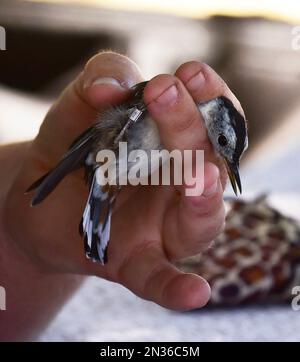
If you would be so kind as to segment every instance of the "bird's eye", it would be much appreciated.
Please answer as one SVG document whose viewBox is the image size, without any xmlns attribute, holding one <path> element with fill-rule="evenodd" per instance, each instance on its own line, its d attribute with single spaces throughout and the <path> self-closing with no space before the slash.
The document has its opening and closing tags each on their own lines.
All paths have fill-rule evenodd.
<svg viewBox="0 0 300 362">
<path fill-rule="evenodd" d="M 222 134 L 220 136 L 219 134 L 218 141 L 218 142 L 220 146 L 225 147 L 228 143 L 228 141 L 226 137 Z"/>
</svg>

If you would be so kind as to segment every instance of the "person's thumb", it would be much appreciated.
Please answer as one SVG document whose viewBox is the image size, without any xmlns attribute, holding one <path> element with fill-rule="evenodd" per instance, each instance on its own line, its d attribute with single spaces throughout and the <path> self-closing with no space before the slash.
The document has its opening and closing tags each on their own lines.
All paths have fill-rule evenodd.
<svg viewBox="0 0 300 362">
<path fill-rule="evenodd" d="M 34 143 L 34 148 L 38 150 L 51 163 L 56 163 L 75 138 L 95 121 L 100 111 L 110 105 L 114 105 L 123 102 L 129 94 L 129 88 L 143 79 L 136 64 L 127 57 L 111 52 L 104 52 L 96 55 L 88 61 L 84 69 L 74 81 L 66 88 L 47 114 L 39 133 Z"/>
</svg>

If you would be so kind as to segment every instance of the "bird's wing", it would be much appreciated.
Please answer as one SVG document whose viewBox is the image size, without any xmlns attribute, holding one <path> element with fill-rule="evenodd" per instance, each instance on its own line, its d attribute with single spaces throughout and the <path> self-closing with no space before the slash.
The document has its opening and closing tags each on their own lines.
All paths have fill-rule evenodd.
<svg viewBox="0 0 300 362">
<path fill-rule="evenodd" d="M 111 186 L 107 185 L 105 186 L 99 185 L 96 174 L 97 170 L 96 168 L 94 172 L 87 203 L 83 215 L 80 226 L 80 232 L 84 237 L 85 252 L 87 257 L 95 261 L 99 261 L 104 265 L 107 261 L 107 249 L 110 238 L 111 218 L 116 197 L 119 190 L 118 186 Z"/>
<path fill-rule="evenodd" d="M 30 192 L 35 190 L 34 195 L 32 199 L 32 206 L 36 205 L 43 201 L 55 188 L 58 184 L 66 175 L 84 165 L 86 159 L 92 147 L 94 141 L 95 131 L 94 127 L 90 127 L 90 128 L 80 135 L 73 143 L 68 151 L 54 169 L 50 171 L 32 184 L 27 190 L 26 193 Z"/>
</svg>

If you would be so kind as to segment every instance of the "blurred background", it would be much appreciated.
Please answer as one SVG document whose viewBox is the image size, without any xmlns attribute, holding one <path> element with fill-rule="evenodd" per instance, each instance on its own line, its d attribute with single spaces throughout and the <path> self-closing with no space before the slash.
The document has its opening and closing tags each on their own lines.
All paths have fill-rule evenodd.
<svg viewBox="0 0 300 362">
<path fill-rule="evenodd" d="M 250 147 L 243 162 L 242 176 L 246 198 L 264 192 L 269 193 L 271 202 L 282 211 L 300 219 L 300 3 L 296 0 L 275 1 L 267 0 L 254 1 L 216 0 L 205 1 L 189 0 L 182 1 L 176 0 L 82 0 L 30 1 L 0 0 L 0 25 L 6 29 L 6 50 L 0 50 L 0 144 L 28 139 L 35 136 L 46 112 L 53 101 L 64 87 L 78 74 L 88 58 L 100 50 L 110 49 L 126 54 L 138 64 L 147 79 L 159 73 L 172 72 L 183 62 L 197 58 L 211 65 L 226 81 L 242 103 L 249 122 Z M 299 340 L 297 334 L 300 324 L 291 308 L 278 307 L 177 314 L 140 300 L 121 287 L 102 281 L 90 278 L 78 294 L 72 299 L 45 333 L 41 340 L 179 340 Z"/>
</svg>

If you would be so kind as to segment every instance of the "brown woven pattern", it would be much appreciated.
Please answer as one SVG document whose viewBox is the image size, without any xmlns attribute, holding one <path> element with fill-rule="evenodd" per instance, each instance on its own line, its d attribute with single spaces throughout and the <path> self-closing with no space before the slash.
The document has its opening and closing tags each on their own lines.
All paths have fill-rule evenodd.
<svg viewBox="0 0 300 362">
<path fill-rule="evenodd" d="M 203 254 L 182 261 L 178 264 L 183 270 L 201 275 L 208 281 L 212 289 L 211 305 L 219 306 L 224 305 L 255 304 L 267 302 L 288 302 L 292 297 L 291 291 L 294 286 L 300 285 L 300 222 L 285 216 L 269 206 L 266 197 L 262 196 L 252 201 L 229 200 L 230 211 L 227 216 L 226 228 L 208 251 Z"/>
</svg>

